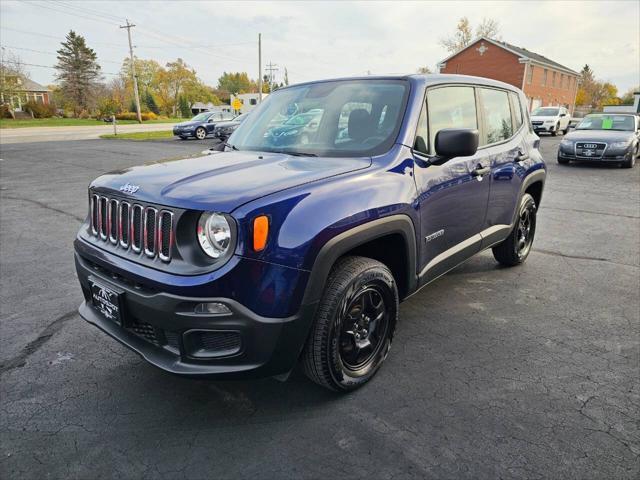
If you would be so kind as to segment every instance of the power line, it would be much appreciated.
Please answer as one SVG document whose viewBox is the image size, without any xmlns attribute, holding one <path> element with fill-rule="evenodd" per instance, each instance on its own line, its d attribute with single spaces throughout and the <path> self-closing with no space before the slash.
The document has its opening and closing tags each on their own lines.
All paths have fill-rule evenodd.
<svg viewBox="0 0 640 480">
<path fill-rule="evenodd" d="M 34 67 L 38 67 L 52 69 L 58 69 L 54 66 L 52 66 L 44 65 L 27 63 L 21 62 L 16 62 L 20 65 L 22 65 Z M 101 71 L 100 74 L 110 75 L 119 76 L 120 74 L 121 73 L 117 73 L 105 72 Z"/>
<path fill-rule="evenodd" d="M 71 12 L 67 10 L 63 9 L 55 8 L 47 4 L 43 4 L 31 1 L 33 2 L 30 2 L 38 7 L 47 9 L 61 13 L 81 18 L 98 22 L 107 23 L 110 25 L 116 25 L 118 24 L 110 20 L 108 21 L 100 18 L 92 17 L 85 15 Z"/>
<path fill-rule="evenodd" d="M 60 41 L 60 37 L 44 34 L 33 32 L 21 30 L 9 27 L 0 26 L 0 30 L 4 30 L 13 31 L 24 34 L 43 37 L 48 38 L 54 39 Z M 99 42 L 91 42 L 92 44 L 101 45 L 105 45 L 120 48 L 126 48 L 126 45 L 120 45 L 111 43 Z"/>
<path fill-rule="evenodd" d="M 57 57 L 57 53 L 38 50 L 23 47 L 19 47 L 7 45 L 4 45 L 5 48 L 10 49 L 22 50 L 27 51 L 44 54 L 51 55 L 56 55 Z M 119 61 L 107 60 L 100 60 L 100 63 L 110 63 L 120 65 L 124 62 Z"/>
</svg>

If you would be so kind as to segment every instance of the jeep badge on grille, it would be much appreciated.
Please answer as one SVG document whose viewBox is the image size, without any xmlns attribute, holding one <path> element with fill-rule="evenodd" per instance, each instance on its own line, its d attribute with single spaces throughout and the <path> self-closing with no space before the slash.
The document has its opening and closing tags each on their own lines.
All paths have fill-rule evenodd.
<svg viewBox="0 0 640 480">
<path fill-rule="evenodd" d="M 127 183 L 124 185 L 120 186 L 119 190 L 124 193 L 131 194 L 137 193 L 136 192 L 140 189 L 139 185 L 129 184 L 131 183 Z"/>
</svg>

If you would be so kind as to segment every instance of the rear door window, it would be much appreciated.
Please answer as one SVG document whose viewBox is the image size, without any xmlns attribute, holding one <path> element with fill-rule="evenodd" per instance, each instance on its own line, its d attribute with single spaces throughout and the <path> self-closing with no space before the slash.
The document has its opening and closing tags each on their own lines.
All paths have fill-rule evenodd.
<svg viewBox="0 0 640 480">
<path fill-rule="evenodd" d="M 475 96 L 473 87 L 459 86 L 448 87 L 436 88 L 428 91 L 427 96 L 427 103 L 429 123 L 429 143 L 428 148 L 430 154 L 435 155 L 435 137 L 438 131 L 447 128 L 474 129 L 478 129 Z"/>
<path fill-rule="evenodd" d="M 482 112 L 484 123 L 484 134 L 481 140 L 481 145 L 488 145 L 509 139 L 513 134 L 513 127 L 508 95 L 506 91 L 484 88 L 479 88 L 482 106 Z"/>
</svg>

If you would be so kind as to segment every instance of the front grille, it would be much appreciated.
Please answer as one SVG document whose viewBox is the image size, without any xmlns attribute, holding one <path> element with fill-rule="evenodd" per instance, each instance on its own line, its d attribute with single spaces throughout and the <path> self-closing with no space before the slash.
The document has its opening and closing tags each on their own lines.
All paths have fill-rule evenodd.
<svg viewBox="0 0 640 480">
<path fill-rule="evenodd" d="M 90 197 L 90 232 L 97 238 L 126 250 L 130 250 L 137 254 L 144 251 L 145 255 L 151 258 L 159 257 L 163 262 L 170 262 L 175 235 L 174 231 L 173 212 L 165 209 L 159 210 L 150 206 L 144 206 L 94 194 Z"/>
<path fill-rule="evenodd" d="M 575 146 L 575 153 L 577 157 L 592 158 L 596 159 L 602 157 L 607 147 L 607 143 L 595 142 L 577 142 Z"/>
<path fill-rule="evenodd" d="M 127 328 L 134 333 L 140 337 L 151 343 L 158 345 L 159 343 L 156 334 L 156 329 L 150 324 L 142 321 L 138 321 L 134 319 L 128 326 Z"/>
</svg>

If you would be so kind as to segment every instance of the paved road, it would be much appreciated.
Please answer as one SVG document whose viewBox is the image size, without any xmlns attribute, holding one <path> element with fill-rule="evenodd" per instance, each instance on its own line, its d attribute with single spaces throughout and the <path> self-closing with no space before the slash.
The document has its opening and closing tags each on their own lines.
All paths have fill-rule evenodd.
<svg viewBox="0 0 640 480">
<path fill-rule="evenodd" d="M 113 125 L 104 123 L 106 125 L 90 126 L 43 127 L 30 127 L 22 128 L 0 129 L 0 144 L 28 143 L 39 142 L 66 141 L 92 139 L 98 139 L 101 135 L 114 133 Z M 165 123 L 163 124 L 131 124 L 117 125 L 117 133 L 170 130 L 174 123 Z"/>
<path fill-rule="evenodd" d="M 640 169 L 549 164 L 549 179 L 542 205 L 535 248 L 525 265 L 514 269 L 499 268 L 488 253 L 481 254 L 417 294 L 401 306 L 401 321 L 390 357 L 375 379 L 366 387 L 348 396 L 334 396 L 296 374 L 290 381 L 218 382 L 188 380 L 162 373 L 81 320 L 75 311 L 82 298 L 73 270 L 71 242 L 86 211 L 86 184 L 103 171 L 202 150 L 200 142 L 142 143 L 94 140 L 2 146 L 0 255 L 2 307 L 0 329 L 0 477 L 5 479 L 170 478 L 567 478 L 638 478 L 640 467 L 639 301 Z M 558 140 L 545 137 L 542 142 L 546 157 L 552 160 Z"/>
</svg>

